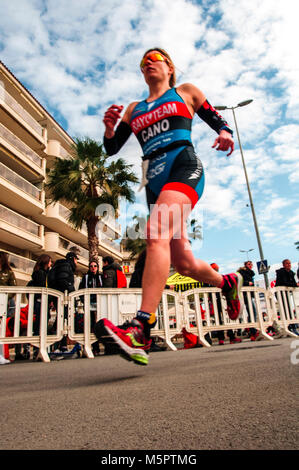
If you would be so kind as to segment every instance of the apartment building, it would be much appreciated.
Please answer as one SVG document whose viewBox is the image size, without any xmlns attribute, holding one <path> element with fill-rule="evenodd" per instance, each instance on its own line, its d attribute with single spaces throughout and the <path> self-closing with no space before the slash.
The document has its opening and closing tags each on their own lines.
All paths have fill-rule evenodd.
<svg viewBox="0 0 299 470">
<path fill-rule="evenodd" d="M 48 205 L 49 195 L 45 190 L 46 170 L 52 166 L 56 157 L 63 158 L 69 157 L 74 141 L 67 133 L 0 60 L 0 250 L 8 252 L 19 285 L 24 285 L 29 281 L 35 262 L 39 255 L 46 253 L 52 256 L 53 260 L 64 257 L 71 247 L 76 246 L 80 249 L 78 268 L 79 274 L 87 271 L 89 259 L 86 227 L 76 231 L 68 222 L 69 208 L 60 204 Z M 121 264 L 123 256 L 114 240 L 121 236 L 121 228 L 105 223 L 105 239 L 99 242 L 99 256 L 110 255 Z"/>
</svg>

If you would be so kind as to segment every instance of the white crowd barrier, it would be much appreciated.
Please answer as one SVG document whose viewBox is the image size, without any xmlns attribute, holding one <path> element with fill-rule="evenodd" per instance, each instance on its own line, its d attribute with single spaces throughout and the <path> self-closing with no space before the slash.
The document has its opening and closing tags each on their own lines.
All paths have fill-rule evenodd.
<svg viewBox="0 0 299 470">
<path fill-rule="evenodd" d="M 299 288 L 282 287 L 280 286 L 273 288 L 269 291 L 267 293 L 271 300 L 272 306 L 272 318 L 278 323 L 280 327 L 284 332 L 290 336 L 297 337 L 297 335 L 289 330 L 289 325 L 299 325 Z"/>
<path fill-rule="evenodd" d="M 0 287 L 0 343 L 8 345 L 17 344 L 30 344 L 39 348 L 39 357 L 45 362 L 49 362 L 48 347 L 61 339 L 64 332 L 63 318 L 64 312 L 65 295 L 55 290 L 46 288 L 26 287 L 6 287 Z M 39 332 L 34 333 L 33 329 L 34 321 L 34 309 L 35 301 L 40 303 L 40 323 Z M 14 312 L 12 317 L 8 317 L 8 299 L 12 297 L 14 300 Z M 50 332 L 48 330 L 51 313 L 55 318 L 51 321 L 55 325 L 55 330 Z M 56 311 L 50 311 L 50 303 L 52 299 L 55 303 Z M 9 318 L 12 318 L 13 324 L 12 332 L 7 325 Z"/>
<path fill-rule="evenodd" d="M 49 357 L 47 351 L 48 347 L 62 338 L 63 334 L 67 334 L 69 339 L 82 345 L 86 356 L 93 359 L 92 344 L 98 340 L 93 331 L 93 325 L 102 318 L 107 318 L 115 324 L 119 325 L 133 318 L 140 307 L 142 295 L 142 289 L 111 289 L 103 288 L 78 290 L 68 295 L 54 290 L 44 288 L 12 287 L 0 287 L 0 344 L 29 343 L 39 348 L 42 360 L 48 363 Z M 265 339 L 273 341 L 273 337 L 268 335 L 266 330 L 275 320 L 285 335 L 297 336 L 288 329 L 290 325 L 299 323 L 299 288 L 290 288 L 280 287 L 268 290 L 256 287 L 245 287 L 241 289 L 244 302 L 244 310 L 242 316 L 233 322 L 227 315 L 225 298 L 221 294 L 221 290 L 216 288 L 198 288 L 181 293 L 168 290 L 163 291 L 161 301 L 156 313 L 158 321 L 152 331 L 152 336 L 160 337 L 171 350 L 176 351 L 174 340 L 177 335 L 181 335 L 183 328 L 198 336 L 198 342 L 207 347 L 211 346 L 205 339 L 206 334 L 221 330 L 225 331 L 252 328 L 259 330 Z M 15 299 L 15 317 L 14 328 L 12 336 L 7 336 L 6 332 L 7 310 L 7 302 L 9 294 L 13 294 Z M 34 294 L 41 294 L 41 316 L 39 336 L 33 334 Z M 49 320 L 49 296 L 55 297 L 57 305 L 55 316 L 57 321 L 55 331 L 48 332 Z M 28 304 L 28 323 L 25 331 L 20 329 L 20 312 L 25 300 Z M 67 324 L 64 324 L 64 306 L 67 306 L 68 314 Z"/>
</svg>

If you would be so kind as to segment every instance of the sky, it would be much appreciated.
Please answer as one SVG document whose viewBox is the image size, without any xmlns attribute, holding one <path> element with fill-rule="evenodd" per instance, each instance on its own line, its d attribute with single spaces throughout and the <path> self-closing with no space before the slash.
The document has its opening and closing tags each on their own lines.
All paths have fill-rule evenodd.
<svg viewBox="0 0 299 470">
<path fill-rule="evenodd" d="M 235 110 L 264 256 L 270 266 L 269 277 L 271 281 L 284 258 L 292 260 L 292 268 L 296 273 L 299 253 L 294 244 L 299 240 L 299 213 L 298 194 L 299 170 L 299 70 L 297 44 L 299 4 L 297 0 L 196 0 L 62 0 L 0 0 L 0 58 L 5 64 L 72 137 L 89 137 L 102 142 L 104 129 L 102 121 L 106 108 L 114 103 L 126 106 L 131 102 L 147 98 L 147 89 L 138 65 L 147 48 L 162 47 L 168 51 L 176 67 L 178 85 L 189 81 L 201 89 L 211 104 L 231 107 L 251 98 L 253 103 Z M 248 257 L 255 263 L 261 259 L 257 242 L 237 137 L 235 132 L 235 152 L 230 156 L 211 148 L 217 134 L 195 115 L 192 130 L 192 138 L 196 151 L 203 163 L 206 181 L 204 193 L 192 215 L 202 227 L 203 240 L 194 240 L 192 245 L 195 256 L 211 263 L 216 261 L 222 273 L 237 270 Z M 141 176 L 141 149 L 133 134 L 117 156 L 132 164 L 137 175 Z M 133 214 L 145 215 L 145 193 L 136 189 L 136 203 L 127 210 L 128 222 Z M 234 131 L 235 126 L 231 109 L 220 112 Z M 263 280 L 254 264 L 257 282 Z"/>
</svg>

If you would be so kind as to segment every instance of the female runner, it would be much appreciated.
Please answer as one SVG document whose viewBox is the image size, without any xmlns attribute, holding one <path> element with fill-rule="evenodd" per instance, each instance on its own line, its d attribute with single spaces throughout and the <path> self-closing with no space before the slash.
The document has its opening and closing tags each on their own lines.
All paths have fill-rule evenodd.
<svg viewBox="0 0 299 470">
<path fill-rule="evenodd" d="M 149 90 L 147 99 L 129 104 L 122 117 L 123 106 L 112 104 L 105 113 L 103 121 L 105 125 L 104 144 L 107 154 L 112 155 L 118 152 L 133 131 L 142 148 L 144 171 L 143 182 L 146 186 L 146 193 L 150 214 L 147 225 L 147 252 L 142 284 L 142 302 L 134 320 L 125 327 L 117 327 L 107 319 L 100 320 L 96 327 L 96 335 L 102 342 L 114 342 L 119 346 L 120 354 L 138 364 L 147 365 L 148 361 L 147 351 L 150 346 L 150 330 L 156 323 L 155 314 L 172 264 L 179 273 L 220 288 L 227 301 L 227 311 L 230 319 L 237 319 L 243 307 L 239 296 L 243 278 L 237 273 L 222 275 L 215 271 L 208 263 L 194 258 L 187 235 L 187 219 L 192 209 L 201 196 L 204 188 L 204 173 L 202 164 L 194 149 L 191 139 L 192 120 L 195 113 L 219 134 L 212 147 L 219 151 L 229 151 L 228 156 L 235 150 L 231 131 L 226 122 L 209 103 L 202 91 L 192 84 L 186 83 L 174 88 L 176 80 L 174 64 L 166 51 L 159 48 L 154 48 L 147 51 L 143 56 L 140 67 Z"/>
</svg>

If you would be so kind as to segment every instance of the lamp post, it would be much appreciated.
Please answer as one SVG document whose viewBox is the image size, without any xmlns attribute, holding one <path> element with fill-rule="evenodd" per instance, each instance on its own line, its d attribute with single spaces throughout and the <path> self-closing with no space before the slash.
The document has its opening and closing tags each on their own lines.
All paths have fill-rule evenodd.
<svg viewBox="0 0 299 470">
<path fill-rule="evenodd" d="M 256 234 L 259 251 L 261 260 L 264 260 L 264 256 L 258 228 L 255 211 L 252 197 L 248 177 L 242 147 L 238 128 L 235 113 L 236 108 L 245 106 L 249 104 L 254 100 L 251 99 L 249 100 L 243 101 L 236 105 L 231 107 L 225 106 L 215 106 L 215 109 L 220 110 L 224 110 L 228 109 L 232 110 L 233 115 L 235 124 L 240 151 L 241 155 L 242 161 L 246 182 L 250 203 L 255 230 Z M 264 274 L 265 285 L 267 289 L 269 286 L 269 282 L 267 273 Z"/>
<path fill-rule="evenodd" d="M 240 252 L 245 253 L 246 253 L 246 261 L 250 260 L 249 259 L 248 253 L 252 251 L 254 251 L 253 247 L 252 249 L 246 250 L 239 250 Z"/>
</svg>

